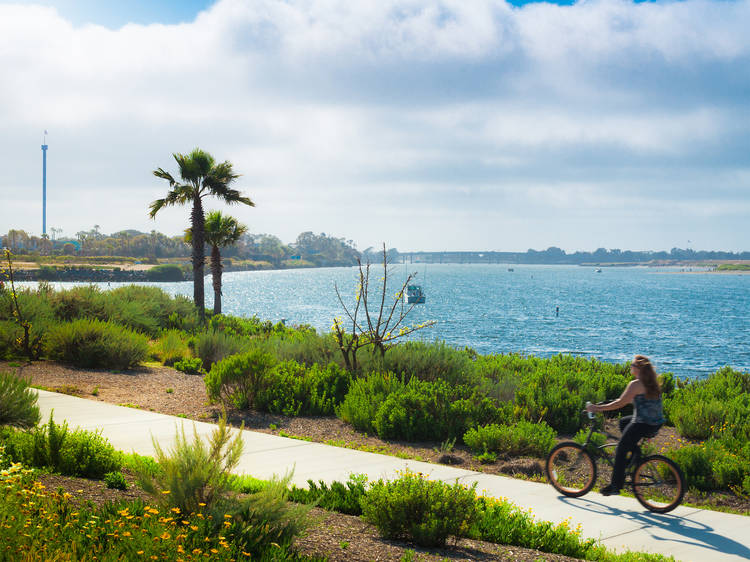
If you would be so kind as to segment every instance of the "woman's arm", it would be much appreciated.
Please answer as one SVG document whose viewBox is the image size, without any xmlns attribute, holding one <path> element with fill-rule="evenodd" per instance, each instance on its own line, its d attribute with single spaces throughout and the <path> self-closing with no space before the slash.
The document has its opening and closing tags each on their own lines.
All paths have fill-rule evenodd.
<svg viewBox="0 0 750 562">
<path fill-rule="evenodd" d="M 628 385 L 619 398 L 607 404 L 601 405 L 591 404 L 586 407 L 589 412 L 600 412 L 620 409 L 626 405 L 631 403 L 636 395 L 643 392 L 644 390 L 642 383 L 638 380 L 633 380 Z"/>
</svg>

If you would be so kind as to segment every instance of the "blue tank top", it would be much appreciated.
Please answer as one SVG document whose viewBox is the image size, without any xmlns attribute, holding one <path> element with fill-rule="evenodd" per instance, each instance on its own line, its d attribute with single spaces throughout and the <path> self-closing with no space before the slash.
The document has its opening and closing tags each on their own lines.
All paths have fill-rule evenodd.
<svg viewBox="0 0 750 562">
<path fill-rule="evenodd" d="M 660 425 L 664 423 L 665 419 L 663 415 L 662 402 L 661 397 L 654 399 L 647 399 L 644 393 L 635 396 L 634 401 L 634 421 L 638 423 L 645 423 L 651 425 Z"/>
</svg>

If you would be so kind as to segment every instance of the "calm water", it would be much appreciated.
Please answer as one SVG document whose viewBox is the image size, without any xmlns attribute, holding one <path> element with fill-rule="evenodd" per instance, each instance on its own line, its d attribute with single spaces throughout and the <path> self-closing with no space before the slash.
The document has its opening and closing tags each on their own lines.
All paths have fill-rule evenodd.
<svg viewBox="0 0 750 562">
<path fill-rule="evenodd" d="M 514 265 L 511 273 L 505 265 L 415 265 L 407 266 L 410 272 L 416 270 L 428 297 L 425 305 L 416 306 L 411 323 L 437 319 L 438 325 L 418 333 L 417 339 L 442 340 L 454 346 L 471 346 L 481 353 L 516 352 L 545 356 L 568 353 L 621 363 L 636 353 L 649 355 L 660 371 L 671 371 L 680 377 L 705 375 L 726 364 L 750 372 L 750 275 L 680 273 L 675 269 L 633 268 L 606 268 L 598 274 L 591 267 Z M 357 268 L 327 268 L 323 269 L 225 273 L 223 310 L 230 314 L 314 325 L 319 330 L 329 331 L 333 317 L 343 315 L 333 290 L 336 282 L 344 297 L 353 302 Z M 169 293 L 192 296 L 192 283 L 159 284 Z M 392 277 L 402 283 L 408 269 L 396 265 Z M 206 280 L 207 306 L 212 300 L 210 278 Z M 373 270 L 373 280 L 379 279 L 383 271 Z"/>
</svg>

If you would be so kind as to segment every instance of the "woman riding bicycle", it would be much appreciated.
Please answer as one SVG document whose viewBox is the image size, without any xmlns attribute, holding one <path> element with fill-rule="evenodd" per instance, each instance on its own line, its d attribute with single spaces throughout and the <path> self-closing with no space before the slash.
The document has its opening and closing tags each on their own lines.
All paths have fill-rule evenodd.
<svg viewBox="0 0 750 562">
<path fill-rule="evenodd" d="M 626 463 L 629 451 L 631 455 L 637 448 L 637 444 L 641 438 L 648 436 L 654 436 L 664 422 L 660 386 L 655 372 L 648 358 L 642 355 L 636 355 L 631 365 L 631 373 L 635 380 L 631 381 L 619 398 L 607 404 L 600 405 L 590 404 L 585 408 L 590 412 L 597 412 L 617 410 L 633 402 L 634 410 L 633 415 L 622 417 L 619 422 L 622 435 L 616 450 L 615 459 L 611 482 L 608 486 L 601 489 L 600 493 L 605 496 L 618 494 L 624 483 Z"/>
</svg>

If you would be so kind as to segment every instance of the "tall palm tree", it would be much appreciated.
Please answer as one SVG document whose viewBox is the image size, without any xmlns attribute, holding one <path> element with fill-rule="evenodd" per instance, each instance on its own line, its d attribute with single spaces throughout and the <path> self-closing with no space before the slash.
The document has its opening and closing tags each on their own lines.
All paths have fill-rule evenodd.
<svg viewBox="0 0 750 562">
<path fill-rule="evenodd" d="M 178 165 L 181 182 L 176 180 L 171 174 L 159 168 L 152 173 L 156 176 L 169 182 L 170 191 L 165 198 L 156 200 L 150 204 L 150 215 L 152 219 L 164 206 L 192 204 L 190 224 L 192 232 L 192 257 L 194 284 L 194 301 L 202 318 L 204 318 L 204 300 L 205 222 L 202 199 L 211 194 L 228 204 L 241 203 L 250 206 L 254 206 L 253 202 L 238 191 L 229 187 L 240 175 L 235 174 L 231 163 L 227 161 L 217 164 L 210 154 L 196 147 L 190 154 L 173 153 L 173 156 Z"/>
<path fill-rule="evenodd" d="M 207 214 L 205 221 L 205 240 L 211 247 L 211 267 L 214 295 L 214 315 L 221 314 L 222 306 L 222 274 L 223 266 L 221 261 L 220 248 L 234 245 L 247 231 L 247 226 L 238 222 L 234 217 L 224 215 L 219 211 L 212 211 Z M 186 231 L 185 239 L 189 244 L 192 240 L 192 231 L 189 227 Z"/>
</svg>

